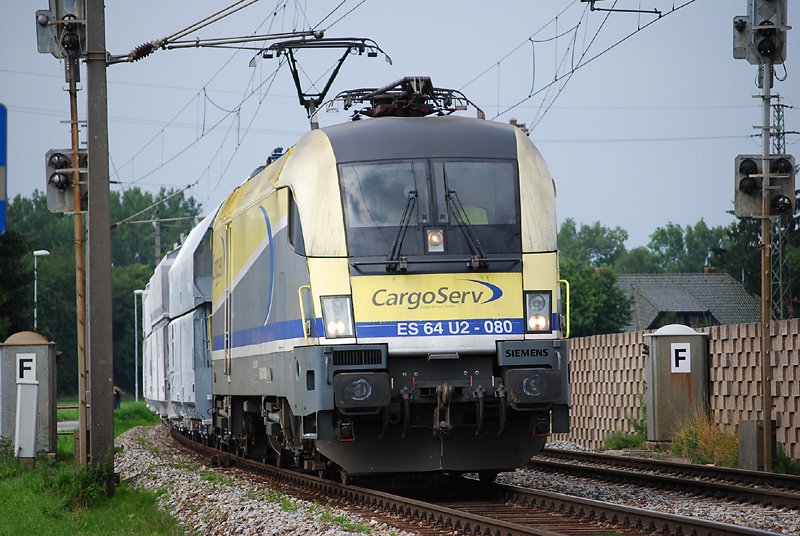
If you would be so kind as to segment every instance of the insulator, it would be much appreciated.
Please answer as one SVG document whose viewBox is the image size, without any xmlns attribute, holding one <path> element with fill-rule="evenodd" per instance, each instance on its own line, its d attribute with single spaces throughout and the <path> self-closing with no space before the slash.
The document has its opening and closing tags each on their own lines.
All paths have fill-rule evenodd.
<svg viewBox="0 0 800 536">
<path fill-rule="evenodd" d="M 154 50 L 154 46 L 152 42 L 148 42 L 140 45 L 135 48 L 129 53 L 128 57 L 130 61 L 137 61 L 151 54 Z"/>
</svg>

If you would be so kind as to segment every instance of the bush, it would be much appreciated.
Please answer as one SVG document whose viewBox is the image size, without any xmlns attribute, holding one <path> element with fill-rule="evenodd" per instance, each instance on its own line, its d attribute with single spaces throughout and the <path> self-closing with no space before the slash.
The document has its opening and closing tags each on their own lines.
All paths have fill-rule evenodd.
<svg viewBox="0 0 800 536">
<path fill-rule="evenodd" d="M 645 443 L 647 439 L 646 434 L 635 432 L 611 431 L 605 438 L 603 444 L 603 448 L 607 450 L 617 450 L 629 448 L 635 448 L 639 447 Z"/>
<path fill-rule="evenodd" d="M 697 416 L 680 426 L 673 439 L 672 448 L 673 454 L 689 458 L 691 462 L 701 464 L 710 464 L 728 467 L 738 467 L 738 435 L 721 431 L 706 415 Z"/>
<path fill-rule="evenodd" d="M 800 475 L 800 460 L 789 458 L 786 453 L 783 445 L 779 444 L 777 446 L 777 456 L 774 462 L 774 469 L 776 473 L 781 473 L 795 475 Z"/>
<path fill-rule="evenodd" d="M 646 417 L 647 411 L 646 399 L 643 393 L 638 395 L 640 404 L 638 411 L 638 415 L 633 415 L 629 413 L 625 413 L 625 419 L 629 424 L 634 432 L 614 431 L 608 433 L 603 443 L 603 448 L 609 450 L 616 450 L 628 448 L 636 448 L 642 446 L 647 440 L 647 421 Z"/>
<path fill-rule="evenodd" d="M 101 465 L 90 465 L 82 468 L 66 467 L 60 467 L 55 479 L 51 480 L 49 486 L 57 493 L 63 497 L 63 502 L 66 509 L 74 511 L 94 506 L 106 497 L 107 486 L 111 477 L 108 467 Z"/>
</svg>

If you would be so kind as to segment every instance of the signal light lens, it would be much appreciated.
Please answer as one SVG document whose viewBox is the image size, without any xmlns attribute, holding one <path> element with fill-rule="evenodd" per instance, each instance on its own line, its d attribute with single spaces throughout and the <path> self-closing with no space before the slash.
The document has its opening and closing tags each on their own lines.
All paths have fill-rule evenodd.
<svg viewBox="0 0 800 536">
<path fill-rule="evenodd" d="M 771 173 L 782 174 L 788 174 L 792 173 L 792 164 L 785 158 L 780 158 L 773 161 L 770 168 Z"/>
<path fill-rule="evenodd" d="M 343 321 L 339 320 L 332 320 L 327 324 L 326 331 L 327 337 L 332 338 L 339 337 L 345 334 L 345 325 Z"/>
<path fill-rule="evenodd" d="M 71 186 L 71 180 L 67 174 L 63 173 L 54 173 L 49 177 L 49 182 L 56 188 L 60 190 L 64 190 Z"/>
<path fill-rule="evenodd" d="M 776 32 L 776 28 L 764 28 L 757 30 L 757 34 L 758 42 L 756 46 L 758 53 L 762 56 L 769 58 L 774 57 L 777 51 L 777 47 L 774 38 Z M 769 20 L 765 20 L 758 26 L 771 26 L 774 24 Z"/>
<path fill-rule="evenodd" d="M 765 57 L 770 58 L 774 56 L 776 51 L 776 47 L 774 41 L 769 38 L 764 38 L 757 43 L 757 49 L 760 55 Z"/>
<path fill-rule="evenodd" d="M 62 153 L 53 153 L 49 158 L 48 165 L 56 169 L 62 169 L 70 167 L 71 161 L 69 157 Z"/>
<path fill-rule="evenodd" d="M 67 52 L 71 53 L 80 49 L 80 41 L 78 36 L 74 33 L 65 33 L 63 37 L 61 42 L 62 46 Z"/>
<path fill-rule="evenodd" d="M 754 193 L 758 188 L 758 184 L 755 178 L 747 176 L 741 179 L 739 183 L 739 190 L 748 195 Z"/>
<path fill-rule="evenodd" d="M 791 200 L 787 196 L 783 195 L 777 195 L 772 201 L 772 208 L 774 213 L 780 214 L 784 214 L 790 211 L 792 207 Z"/>
<path fill-rule="evenodd" d="M 748 158 L 743 160 L 742 160 L 739 166 L 739 173 L 743 174 L 748 175 L 756 174 L 758 172 L 758 168 L 756 162 L 752 159 Z"/>
</svg>

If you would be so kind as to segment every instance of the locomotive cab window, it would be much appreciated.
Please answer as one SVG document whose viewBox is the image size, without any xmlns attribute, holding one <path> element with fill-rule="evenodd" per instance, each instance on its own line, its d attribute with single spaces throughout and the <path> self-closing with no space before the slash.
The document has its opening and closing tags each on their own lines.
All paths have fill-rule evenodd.
<svg viewBox="0 0 800 536">
<path fill-rule="evenodd" d="M 470 253 L 465 235 L 458 229 L 469 228 L 470 237 L 478 241 L 485 254 L 497 254 L 520 253 L 521 247 L 518 186 L 516 167 L 512 161 L 442 161 L 433 164 L 437 221 L 448 226 L 448 253 Z"/>
<path fill-rule="evenodd" d="M 448 214 L 452 216 L 455 211 L 467 225 L 509 225 L 517 222 L 517 202 L 514 167 L 511 163 L 499 162 L 444 162 L 443 168 Z"/>
<path fill-rule="evenodd" d="M 406 227 L 408 231 L 416 230 L 419 224 L 428 223 L 429 217 L 425 162 L 409 161 L 362 163 L 340 166 L 340 174 L 343 204 L 348 232 L 348 243 L 350 254 L 355 256 L 386 255 L 390 248 L 397 230 L 401 227 Z M 407 232 L 402 249 L 404 254 L 417 254 L 421 252 L 421 241 L 417 232 Z"/>
<path fill-rule="evenodd" d="M 339 168 L 349 253 L 353 256 L 385 256 L 395 249 L 394 244 L 400 242 L 396 249 L 398 257 L 432 254 L 456 255 L 475 254 L 469 243 L 477 239 L 483 253 L 507 254 L 521 252 L 518 191 L 516 166 L 512 161 L 492 160 L 408 160 L 403 161 L 342 164 Z"/>
<path fill-rule="evenodd" d="M 305 247 L 300 217 L 298 207 L 294 200 L 291 189 L 288 194 L 288 234 L 289 242 L 297 254 L 305 256 Z"/>
</svg>

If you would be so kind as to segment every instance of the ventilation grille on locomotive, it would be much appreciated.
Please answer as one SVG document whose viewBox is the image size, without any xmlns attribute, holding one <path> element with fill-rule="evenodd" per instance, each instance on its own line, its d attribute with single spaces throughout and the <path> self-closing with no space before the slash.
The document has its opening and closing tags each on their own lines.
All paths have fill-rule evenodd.
<svg viewBox="0 0 800 536">
<path fill-rule="evenodd" d="M 378 349 L 359 349 L 355 350 L 333 350 L 333 362 L 334 366 L 377 366 L 383 364 L 382 352 Z"/>
</svg>

